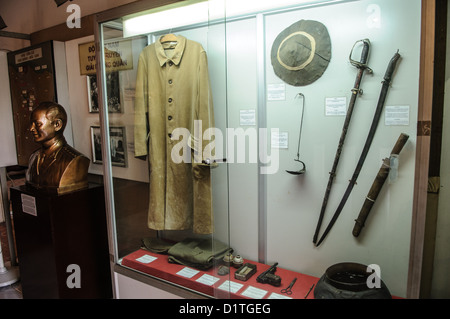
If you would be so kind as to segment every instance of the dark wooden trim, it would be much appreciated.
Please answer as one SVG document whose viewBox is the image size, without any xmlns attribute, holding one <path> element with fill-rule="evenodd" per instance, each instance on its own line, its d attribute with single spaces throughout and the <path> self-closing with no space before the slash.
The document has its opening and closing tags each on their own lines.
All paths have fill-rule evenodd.
<svg viewBox="0 0 450 319">
<path fill-rule="evenodd" d="M 80 18 L 81 28 L 69 28 L 65 23 L 48 28 L 30 34 L 31 40 L 31 45 L 37 44 L 51 40 L 64 42 L 82 37 L 89 36 L 94 34 L 94 27 L 95 15 L 91 15 Z"/>
<path fill-rule="evenodd" d="M 19 39 L 30 40 L 30 35 L 28 34 L 14 32 L 4 31 L 0 31 L 0 37 L 6 37 L 10 38 Z"/>
<path fill-rule="evenodd" d="M 442 131 L 444 107 L 445 76 L 446 60 L 447 16 L 447 0 L 436 0 L 435 33 L 434 71 L 433 88 L 432 122 L 430 153 L 429 176 L 440 176 L 440 167 L 442 143 Z"/>
<path fill-rule="evenodd" d="M 97 22 L 102 22 L 118 18 L 124 15 L 137 13 L 141 11 L 148 10 L 171 4 L 178 2 L 184 1 L 186 0 L 142 0 L 126 4 L 97 13 L 82 17 L 81 20 L 81 28 L 70 28 L 64 23 L 38 31 L 31 33 L 30 37 L 31 45 L 38 44 L 50 40 L 66 42 L 67 41 L 95 34 L 94 30 Z"/>
</svg>

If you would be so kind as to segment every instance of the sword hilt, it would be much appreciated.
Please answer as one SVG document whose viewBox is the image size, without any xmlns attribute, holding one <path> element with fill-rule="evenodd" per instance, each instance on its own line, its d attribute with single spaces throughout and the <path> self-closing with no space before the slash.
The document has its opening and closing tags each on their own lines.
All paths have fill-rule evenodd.
<svg viewBox="0 0 450 319">
<path fill-rule="evenodd" d="M 384 77 L 384 82 L 390 83 L 397 63 L 401 56 L 400 55 L 397 49 L 397 51 L 392 58 L 389 63 Z"/>
<path fill-rule="evenodd" d="M 365 39 L 359 40 L 355 42 L 350 53 L 349 57 L 350 63 L 354 66 L 358 68 L 367 70 L 369 73 L 373 73 L 373 70 L 369 67 L 368 66 L 368 62 L 370 51 L 370 47 L 371 45 L 369 39 Z M 360 61 L 355 61 L 357 60 L 352 59 L 352 55 L 355 48 L 357 44 L 359 44 L 360 43 L 364 44 L 363 45 Z"/>
</svg>

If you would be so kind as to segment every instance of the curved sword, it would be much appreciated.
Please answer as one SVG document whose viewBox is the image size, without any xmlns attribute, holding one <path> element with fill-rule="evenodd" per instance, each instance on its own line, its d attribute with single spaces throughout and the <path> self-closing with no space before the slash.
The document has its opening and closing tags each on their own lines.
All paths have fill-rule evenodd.
<svg viewBox="0 0 450 319">
<path fill-rule="evenodd" d="M 370 43 L 369 39 L 365 39 L 359 40 L 353 45 L 349 58 L 351 64 L 359 69 L 352 91 L 352 95 L 350 100 L 338 146 L 332 168 L 329 174 L 329 178 L 326 189 L 320 213 L 318 221 L 313 239 L 313 243 L 316 243 L 325 212 L 334 178 L 336 175 L 336 171 L 348 129 L 353 111 L 357 96 L 362 93 L 360 86 L 364 72 L 367 70 L 370 73 L 374 72 L 367 66 L 370 50 Z M 356 61 L 352 59 L 352 53 L 356 45 L 361 42 L 363 43 L 363 47 L 360 61 Z"/>
</svg>

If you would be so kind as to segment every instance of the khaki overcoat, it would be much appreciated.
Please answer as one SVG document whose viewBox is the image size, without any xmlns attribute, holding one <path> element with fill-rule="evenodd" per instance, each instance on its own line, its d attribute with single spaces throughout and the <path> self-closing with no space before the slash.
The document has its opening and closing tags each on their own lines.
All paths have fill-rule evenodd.
<svg viewBox="0 0 450 319">
<path fill-rule="evenodd" d="M 202 139 L 203 132 L 214 125 L 213 106 L 209 80 L 207 56 L 201 44 L 178 35 L 176 43 L 161 43 L 161 38 L 143 49 L 139 57 L 137 73 L 135 99 L 135 157 L 147 156 L 149 164 L 149 190 L 148 228 L 159 230 L 181 230 L 192 229 L 195 233 L 210 234 L 213 229 L 213 219 L 210 168 L 200 162 L 207 157 L 202 151 L 210 141 Z M 197 155 L 194 160 L 194 148 Z"/>
</svg>

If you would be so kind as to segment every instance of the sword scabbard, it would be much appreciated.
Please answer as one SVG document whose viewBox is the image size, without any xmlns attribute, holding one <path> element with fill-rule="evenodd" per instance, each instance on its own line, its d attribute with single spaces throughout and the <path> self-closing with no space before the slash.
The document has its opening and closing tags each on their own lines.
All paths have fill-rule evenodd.
<svg viewBox="0 0 450 319">
<path fill-rule="evenodd" d="M 389 167 L 389 158 L 383 160 L 383 163 L 367 195 L 359 214 L 357 219 L 355 220 L 355 224 L 352 232 L 353 236 L 358 237 L 362 229 L 365 225 L 365 222 L 374 204 L 389 173 L 390 168 Z"/>
<path fill-rule="evenodd" d="M 390 158 L 385 158 L 382 165 L 379 170 L 367 195 L 359 214 L 357 219 L 355 220 L 355 224 L 352 232 L 353 236 L 358 237 L 362 229 L 365 225 L 366 220 L 388 176 L 390 171 Z M 401 151 L 406 143 L 409 137 L 407 134 L 402 133 L 399 137 L 391 152 L 391 155 L 398 155 Z"/>
</svg>

